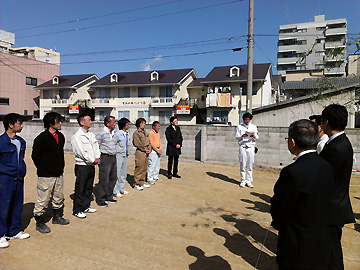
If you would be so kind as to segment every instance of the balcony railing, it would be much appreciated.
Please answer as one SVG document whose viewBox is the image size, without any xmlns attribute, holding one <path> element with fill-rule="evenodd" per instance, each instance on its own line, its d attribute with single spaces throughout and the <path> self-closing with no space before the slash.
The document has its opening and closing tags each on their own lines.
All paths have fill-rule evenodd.
<svg viewBox="0 0 360 270">
<path fill-rule="evenodd" d="M 91 102 L 94 104 L 109 104 L 110 102 L 110 98 L 94 98 L 96 99 L 92 99 Z"/>
<path fill-rule="evenodd" d="M 174 98 L 172 97 L 156 97 L 152 98 L 150 103 L 152 107 L 173 107 L 175 105 Z"/>
<path fill-rule="evenodd" d="M 52 99 L 52 104 L 68 104 L 68 99 Z"/>
</svg>

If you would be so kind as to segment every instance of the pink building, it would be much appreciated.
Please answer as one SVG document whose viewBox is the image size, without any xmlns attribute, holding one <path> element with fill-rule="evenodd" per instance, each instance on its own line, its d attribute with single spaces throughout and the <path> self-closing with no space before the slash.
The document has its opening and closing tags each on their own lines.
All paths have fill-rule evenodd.
<svg viewBox="0 0 360 270">
<path fill-rule="evenodd" d="M 4 115 L 13 112 L 23 115 L 35 116 L 39 117 L 39 90 L 35 90 L 34 87 L 43 83 L 51 79 L 56 75 L 60 75 L 60 66 L 55 64 L 51 64 L 44 62 L 38 61 L 29 57 L 23 57 L 14 55 L 7 53 L 0 52 L 0 115 Z"/>
</svg>

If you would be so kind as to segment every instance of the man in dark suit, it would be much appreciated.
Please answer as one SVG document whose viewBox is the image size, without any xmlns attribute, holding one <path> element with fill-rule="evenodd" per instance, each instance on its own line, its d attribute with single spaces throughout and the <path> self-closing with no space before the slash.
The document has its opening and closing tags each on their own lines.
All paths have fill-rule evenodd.
<svg viewBox="0 0 360 270">
<path fill-rule="evenodd" d="M 329 221 L 329 232 L 331 251 L 331 260 L 328 269 L 344 269 L 341 243 L 342 227 L 346 224 L 355 222 L 349 195 L 349 187 L 352 170 L 353 160 L 353 149 L 349 140 L 343 131 L 347 125 L 348 113 L 344 106 L 337 104 L 331 104 L 322 111 L 322 121 L 321 126 L 327 136 L 328 134 L 329 139 L 326 144 L 320 155 L 330 163 L 334 174 L 335 184 L 334 192 L 332 197 Z"/>
<path fill-rule="evenodd" d="M 274 187 L 274 195 L 271 199 L 271 207 L 272 223 L 273 227 L 279 231 L 277 247 L 277 262 L 280 270 L 301 269 L 327 269 L 330 258 L 330 251 L 327 230 L 330 205 L 334 184 L 333 174 L 329 163 L 322 158 L 318 156 L 315 149 L 319 140 L 319 133 L 317 125 L 313 122 L 309 120 L 304 119 L 296 121 L 290 125 L 288 135 L 288 148 L 290 152 L 296 156 L 296 161 L 282 169 L 280 176 Z"/>
<path fill-rule="evenodd" d="M 167 142 L 167 145 L 166 154 L 168 157 L 168 179 L 170 179 L 173 177 L 180 178 L 182 177 L 178 175 L 178 165 L 179 155 L 181 155 L 181 150 L 183 138 L 182 137 L 181 131 L 178 125 L 178 121 L 177 117 L 173 116 L 170 119 L 170 124 L 166 129 L 165 134 Z M 173 167 L 173 173 L 172 170 L 172 165 Z"/>
</svg>

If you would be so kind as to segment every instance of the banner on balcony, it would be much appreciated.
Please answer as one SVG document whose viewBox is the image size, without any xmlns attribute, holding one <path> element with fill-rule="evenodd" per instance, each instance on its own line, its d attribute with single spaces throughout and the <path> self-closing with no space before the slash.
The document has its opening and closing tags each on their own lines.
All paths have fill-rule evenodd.
<svg viewBox="0 0 360 270">
<path fill-rule="evenodd" d="M 177 105 L 177 114 L 190 114 L 190 105 Z"/>
<path fill-rule="evenodd" d="M 70 105 L 69 108 L 69 114 L 79 114 L 79 105 Z"/>
</svg>

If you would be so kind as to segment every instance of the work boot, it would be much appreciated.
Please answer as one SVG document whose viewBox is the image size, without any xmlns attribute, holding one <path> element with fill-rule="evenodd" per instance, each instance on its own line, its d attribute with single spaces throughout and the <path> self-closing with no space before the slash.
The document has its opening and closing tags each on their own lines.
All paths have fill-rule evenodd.
<svg viewBox="0 0 360 270">
<path fill-rule="evenodd" d="M 63 217 L 63 207 L 59 209 L 53 209 L 53 215 L 52 224 L 68 225 L 69 224 L 69 220 L 64 218 Z"/>
<path fill-rule="evenodd" d="M 40 216 L 35 216 L 36 224 L 36 230 L 40 232 L 41 233 L 47 233 L 51 232 L 51 229 L 45 224 L 43 216 L 42 215 Z"/>
</svg>

